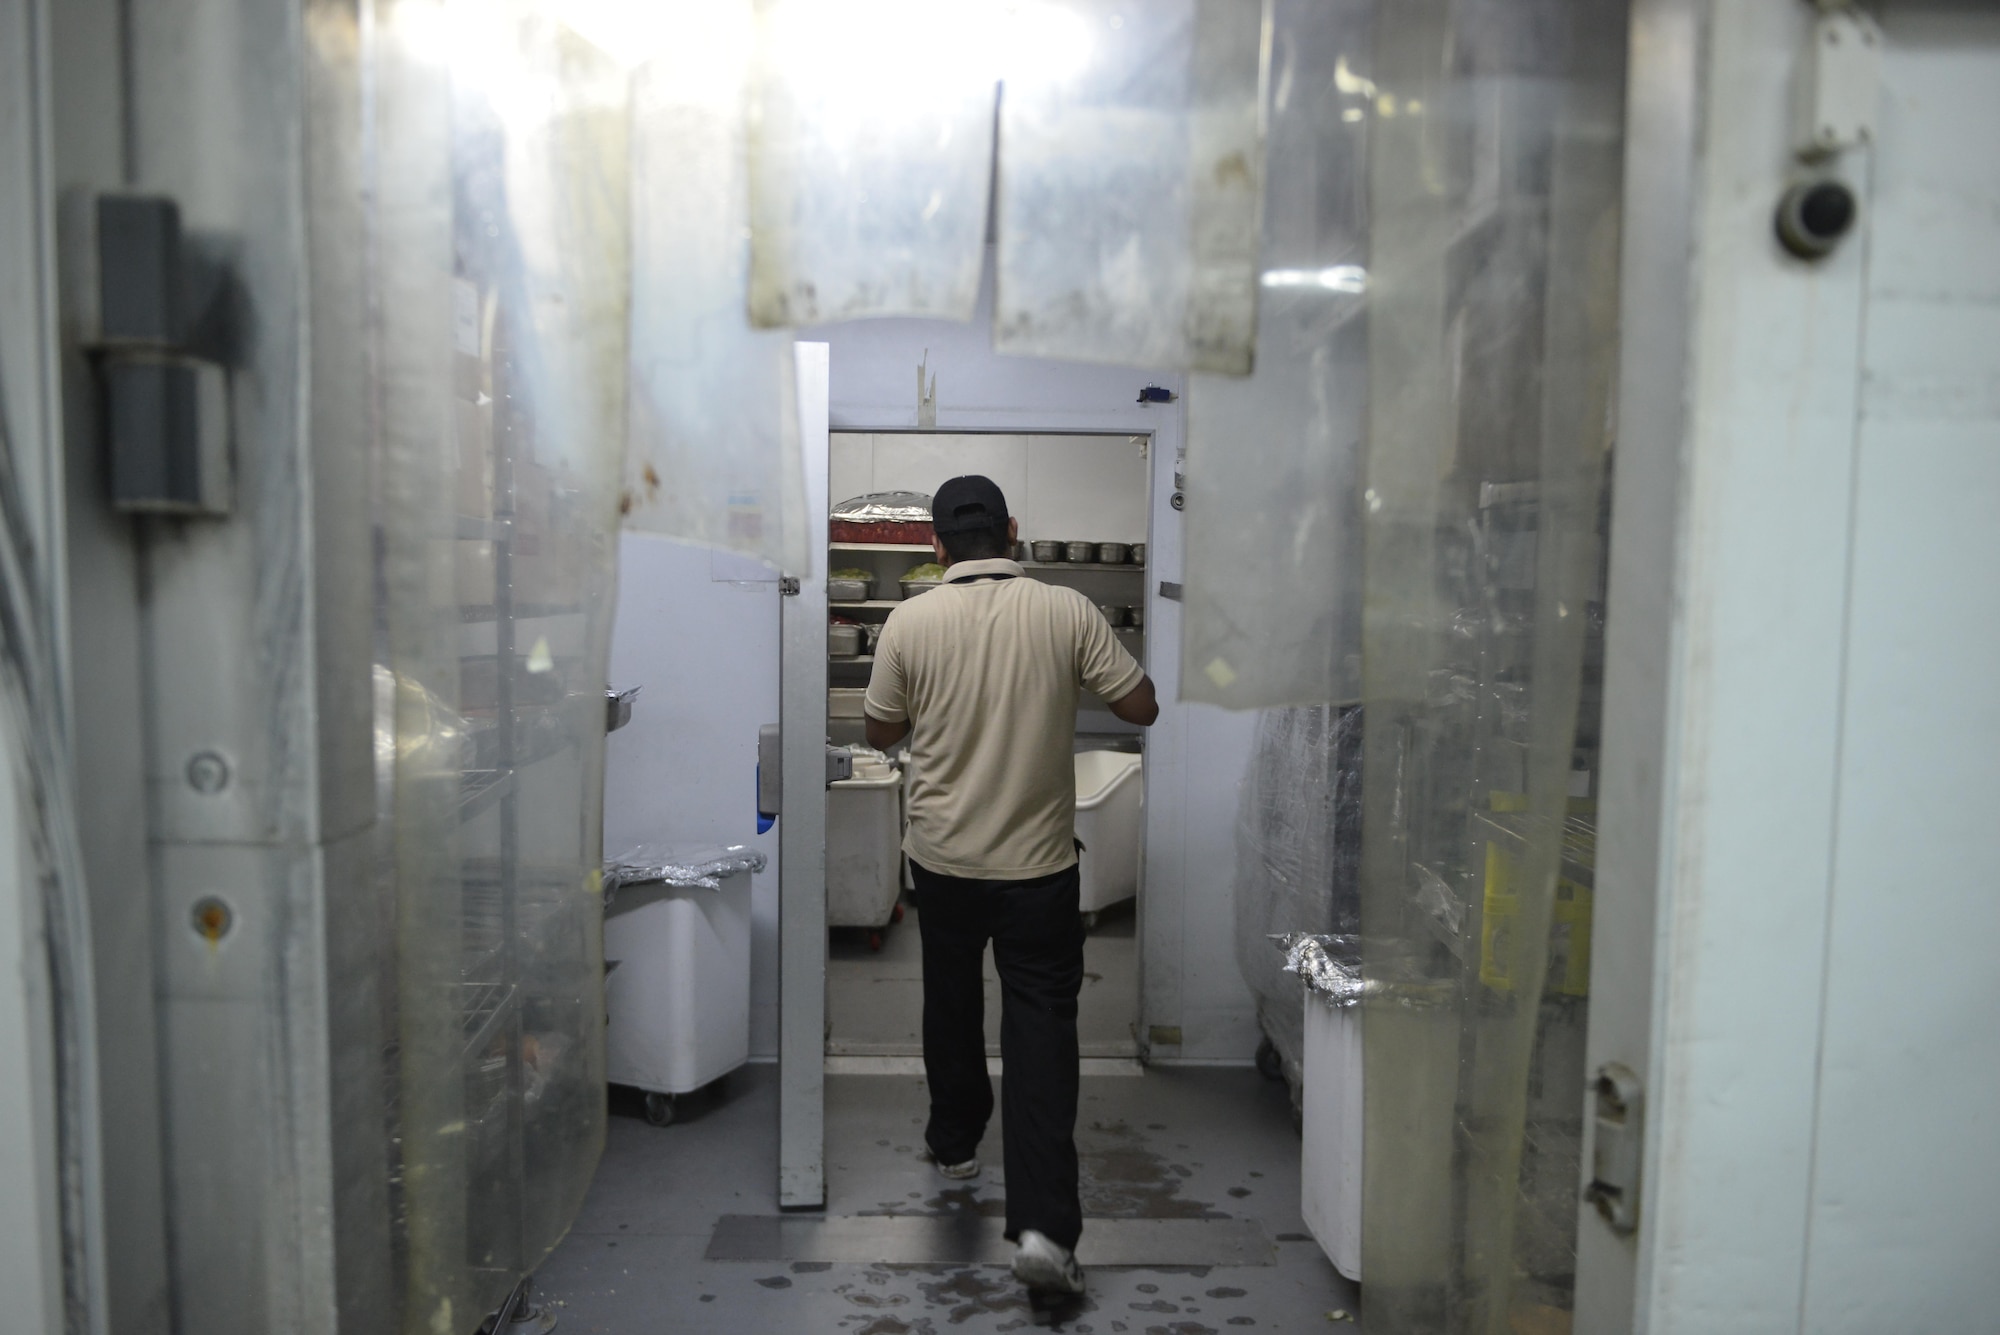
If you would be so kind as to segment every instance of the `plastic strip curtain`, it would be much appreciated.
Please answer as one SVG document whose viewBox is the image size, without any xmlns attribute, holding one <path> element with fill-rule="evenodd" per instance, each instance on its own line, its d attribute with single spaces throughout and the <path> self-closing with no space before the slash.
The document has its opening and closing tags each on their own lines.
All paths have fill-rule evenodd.
<svg viewBox="0 0 2000 1335">
<path fill-rule="evenodd" d="M 689 0 L 660 7 L 660 52 L 634 74 L 632 149 L 632 404 L 623 500 L 626 526 L 740 551 L 792 572 L 809 569 L 791 331 L 752 329 L 744 304 L 750 278 L 748 101 L 757 23 L 749 0 Z"/>
<path fill-rule="evenodd" d="M 1049 7 L 1051 36 L 1038 60 L 1008 71 L 1001 99 L 998 220 L 999 245 L 994 347 L 1004 353 L 1242 375 L 1252 368 L 1256 311 L 1255 267 L 1263 170 L 1260 87 L 1265 46 L 1260 0 L 1157 0 L 1142 6 L 1111 0 L 1064 0 Z"/>
<path fill-rule="evenodd" d="M 1358 700 L 1361 683 L 1361 491 L 1358 478 L 1367 389 L 1367 342 L 1363 314 L 1367 281 L 1366 147 L 1372 83 L 1366 78 L 1374 23 L 1373 0 L 1277 0 L 1273 10 L 1267 171 L 1255 372 L 1248 378 L 1194 376 L 1188 394 L 1185 614 L 1182 639 L 1182 697 L 1236 708 Z"/>
<path fill-rule="evenodd" d="M 389 1189 L 405 1332 L 469 1331 L 552 1249 L 574 1216 L 594 1170 L 604 1134 L 600 869 L 605 677 L 624 418 L 628 273 L 628 78 L 616 62 L 536 5 L 403 2 L 381 7 L 369 49 L 370 272 L 375 404 L 376 486 L 382 662 L 377 674 L 384 873 L 393 881 L 396 918 L 395 1145 Z"/>
<path fill-rule="evenodd" d="M 750 203 L 753 234 L 749 303 L 752 320 L 761 327 L 822 323 L 868 316 L 919 315 L 967 320 L 974 310 L 984 249 L 992 146 L 997 42 L 1019 25 L 1002 25 L 998 6 L 978 0 L 941 6 L 929 0 L 757 0 L 759 47 L 753 95 Z"/>
<path fill-rule="evenodd" d="M 1564 871 L 1566 820 L 1588 821 L 1588 776 L 1576 776 L 1581 686 L 1599 595 L 1601 493 L 1616 352 L 1616 261 L 1625 8 L 1611 0 L 1403 0 L 1379 6 L 1373 63 L 1365 540 L 1362 938 L 1366 1125 L 1362 1262 L 1369 1324 L 1400 1331 L 1566 1331 L 1574 1260 L 1585 1002 L 1551 956 Z"/>
</svg>

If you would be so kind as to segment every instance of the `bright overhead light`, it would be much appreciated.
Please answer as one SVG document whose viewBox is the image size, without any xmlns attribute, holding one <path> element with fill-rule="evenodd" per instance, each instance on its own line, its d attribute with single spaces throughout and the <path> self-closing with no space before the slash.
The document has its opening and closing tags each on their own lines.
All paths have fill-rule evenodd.
<svg viewBox="0 0 2000 1335">
<path fill-rule="evenodd" d="M 572 30 L 629 68 L 643 63 L 662 48 L 671 34 L 684 33 L 706 12 L 721 7 L 692 0 L 547 0 L 547 11 Z"/>
<path fill-rule="evenodd" d="M 1088 24 L 1072 9 L 1042 0 L 856 0 L 834 5 L 822 0 L 783 0 L 771 9 L 768 32 L 778 70 L 830 92 L 833 106 L 867 114 L 906 105 L 911 95 L 952 98 L 981 95 L 981 87 L 999 80 L 1057 82 L 1074 77 L 1089 60 L 1093 41 Z"/>
<path fill-rule="evenodd" d="M 1367 277 L 1365 268 L 1355 265 L 1338 265 L 1319 269 L 1276 269 L 1264 271 L 1261 277 L 1261 285 L 1266 288 L 1316 288 L 1352 294 L 1365 293 Z"/>
</svg>

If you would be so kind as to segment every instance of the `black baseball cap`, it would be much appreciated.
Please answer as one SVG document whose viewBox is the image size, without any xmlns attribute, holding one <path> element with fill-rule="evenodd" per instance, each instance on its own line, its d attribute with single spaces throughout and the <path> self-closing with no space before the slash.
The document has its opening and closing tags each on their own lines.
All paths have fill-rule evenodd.
<svg viewBox="0 0 2000 1335">
<path fill-rule="evenodd" d="M 969 532 L 987 528 L 1005 528 L 1010 516 L 1001 489 L 989 478 L 979 475 L 967 475 L 949 479 L 939 487 L 932 500 L 933 530 L 941 536 Z"/>
</svg>

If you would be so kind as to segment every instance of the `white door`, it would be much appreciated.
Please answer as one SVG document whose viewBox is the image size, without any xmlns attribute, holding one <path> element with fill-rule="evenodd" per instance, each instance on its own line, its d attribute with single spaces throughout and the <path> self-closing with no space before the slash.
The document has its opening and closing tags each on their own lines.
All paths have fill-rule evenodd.
<svg viewBox="0 0 2000 1335">
<path fill-rule="evenodd" d="M 799 690 L 781 689 L 781 669 L 790 661 L 782 635 L 795 629 L 797 598 L 781 597 L 781 573 L 753 559 L 645 534 L 625 533 L 620 542 L 619 600 L 610 661 L 611 685 L 641 688 L 630 723 L 607 740 L 604 854 L 613 860 L 636 844 L 660 842 L 693 848 L 747 843 L 765 853 L 769 865 L 753 879 L 751 1059 L 781 1058 L 781 1201 L 783 1205 L 817 1204 L 823 1195 L 819 1054 L 815 1046 L 808 1060 L 783 1045 L 820 1021 L 809 1014 L 781 1024 L 781 898 L 790 894 L 806 905 L 823 901 L 823 792 L 807 787 L 811 802 L 789 802 L 775 824 L 757 814 L 758 734 L 768 724 L 784 722 L 788 741 L 818 764 L 825 727 L 823 615 L 818 642 L 817 721 L 809 682 Z M 827 358 L 825 345 L 799 344 L 799 412 L 809 461 L 818 458 L 819 488 L 808 504 L 820 516 L 813 541 L 823 552 Z M 824 928 L 813 929 L 808 906 L 786 919 L 790 931 L 823 944 Z M 807 1004 L 818 994 L 807 980 L 791 990 Z"/>
<path fill-rule="evenodd" d="M 792 576 L 782 603 L 782 653 L 783 803 L 779 826 L 782 857 L 780 933 L 780 1092 L 779 1203 L 782 1209 L 811 1209 L 825 1206 L 824 1127 L 824 1070 L 826 1007 L 826 847 L 827 635 L 825 584 L 828 529 L 828 438 L 830 351 L 825 343 L 799 343 L 797 347 L 799 419 L 804 467 L 808 571 Z"/>
<path fill-rule="evenodd" d="M 1634 8 L 1619 454 L 1607 649 L 1604 787 L 1593 956 L 1592 1061 L 1620 1060 L 1645 1078 L 1645 1151 L 1637 1234 L 1621 1238 L 1587 1209 L 1580 1232 L 1576 1330 L 1673 1334 L 1992 1330 L 2000 1301 L 2000 1146 L 1991 1111 L 2000 1099 L 2000 977 L 1991 960 L 2000 925 L 1989 830 L 2000 801 L 2000 697 L 1993 668 L 2000 639 L 2000 174 L 1989 131 L 2000 119 L 2000 11 L 1945 3 L 1871 5 L 1881 24 L 1880 99 L 1872 144 L 1811 168 L 1852 186 L 1860 221 L 1826 260 L 1794 260 L 1772 240 L 1778 197 L 1804 170 L 1793 157 L 1790 86 L 1816 16 L 1812 7 L 1645 0 Z"/>
</svg>

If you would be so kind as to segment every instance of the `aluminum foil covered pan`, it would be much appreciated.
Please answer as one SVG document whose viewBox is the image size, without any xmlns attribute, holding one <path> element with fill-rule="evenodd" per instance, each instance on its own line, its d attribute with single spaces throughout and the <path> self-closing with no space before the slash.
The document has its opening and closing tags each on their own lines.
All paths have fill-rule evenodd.
<svg viewBox="0 0 2000 1335">
<path fill-rule="evenodd" d="M 928 525 L 931 521 L 932 496 L 924 493 L 896 491 L 869 494 L 842 501 L 832 509 L 831 518 L 840 521 L 874 523 L 919 523 Z"/>
</svg>

